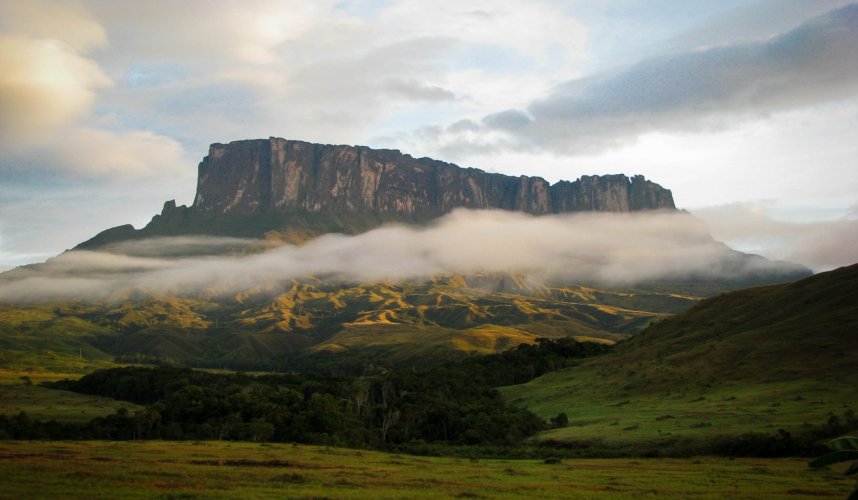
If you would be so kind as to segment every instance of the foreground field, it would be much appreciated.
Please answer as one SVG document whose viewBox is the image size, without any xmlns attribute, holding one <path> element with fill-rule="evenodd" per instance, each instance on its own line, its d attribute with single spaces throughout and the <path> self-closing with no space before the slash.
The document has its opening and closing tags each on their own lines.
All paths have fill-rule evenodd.
<svg viewBox="0 0 858 500">
<path fill-rule="evenodd" d="M 846 497 L 854 483 L 835 471 L 809 469 L 803 459 L 701 459 L 567 460 L 553 465 L 534 460 L 488 460 L 418 457 L 376 452 L 306 446 L 216 442 L 149 442 L 0 442 L 0 498 L 138 498 L 160 496 L 184 498 L 216 498 L 351 497 L 355 498 L 452 497 L 524 497 L 629 498 L 635 497 L 756 498 L 793 498 Z"/>
</svg>

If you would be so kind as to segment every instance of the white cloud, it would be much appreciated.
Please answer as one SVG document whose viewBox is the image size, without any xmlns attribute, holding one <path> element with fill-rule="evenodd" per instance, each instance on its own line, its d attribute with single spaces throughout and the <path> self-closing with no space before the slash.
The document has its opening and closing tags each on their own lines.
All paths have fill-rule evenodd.
<svg viewBox="0 0 858 500">
<path fill-rule="evenodd" d="M 15 35 L 0 36 L 0 144 L 7 148 L 16 143 L 32 141 L 40 136 L 56 133 L 60 128 L 87 114 L 95 98 L 95 88 L 109 85 L 110 81 L 94 62 L 82 56 L 69 45 L 55 39 L 37 38 Z"/>
<path fill-rule="evenodd" d="M 846 217 L 835 220 L 796 222 L 777 220 L 770 215 L 771 205 L 763 203 L 739 203 L 693 210 L 694 214 L 704 220 L 711 229 L 713 236 L 737 248 L 761 254 L 774 259 L 782 259 L 802 263 L 818 272 L 858 263 L 858 218 Z"/>
<path fill-rule="evenodd" d="M 46 156 L 45 163 L 60 169 L 103 178 L 111 176 L 128 177 L 162 175 L 170 175 L 193 181 L 186 175 L 181 175 L 182 170 L 193 171 L 180 144 L 173 139 L 145 131 L 115 132 L 99 129 L 77 128 L 51 141 L 43 152 Z"/>
<path fill-rule="evenodd" d="M 38 0 L 33 2 L 3 2 L 0 6 L 5 34 L 0 34 L 0 145 L 5 150 L 0 162 L 0 172 L 25 178 L 30 173 L 54 172 L 72 177 L 78 175 L 105 180 L 118 177 L 150 176 L 175 171 L 186 159 L 182 148 L 177 141 L 149 131 L 119 131 L 87 125 L 87 121 L 104 124 L 103 120 L 90 116 L 99 90 L 114 83 L 88 53 L 107 44 L 104 28 L 85 10 L 77 5 Z"/>
<path fill-rule="evenodd" d="M 355 236 L 328 234 L 299 246 L 285 245 L 261 253 L 234 257 L 214 256 L 200 257 L 199 246 L 227 248 L 242 244 L 237 240 L 167 238 L 113 247 L 114 253 L 131 247 L 135 255 L 75 251 L 64 254 L 30 269 L 22 269 L 1 275 L 0 301 L 15 301 L 123 297 L 131 290 L 153 293 L 191 294 L 230 293 L 251 288 L 276 290 L 293 280 L 311 276 L 333 280 L 373 282 L 388 280 L 420 280 L 448 273 L 524 273 L 534 280 L 556 282 L 593 282 L 622 285 L 666 278 L 745 279 L 757 273 L 773 275 L 796 272 L 796 266 L 743 257 L 710 237 L 704 225 L 693 217 L 677 212 L 621 214 L 600 213 L 537 217 L 515 212 L 457 210 L 427 227 L 386 226 Z M 250 240 L 246 245 L 265 245 Z M 168 258 L 190 254 L 194 257 Z"/>
<path fill-rule="evenodd" d="M 247 137 L 275 135 L 328 142 L 364 143 L 380 134 L 371 129 L 429 113 L 445 117 L 477 110 L 518 103 L 537 94 L 526 93 L 522 73 L 542 72 L 540 91 L 546 90 L 545 74 L 567 79 L 575 74 L 574 63 L 586 57 L 586 28 L 547 1 L 494 2 L 472 0 L 436 2 L 430 8 L 425 2 L 405 1 L 374 6 L 372 15 L 362 15 L 337 2 L 255 2 L 252 7 L 229 1 L 191 1 L 170 5 L 170 16 L 163 16 L 163 6 L 157 2 L 133 4 L 91 1 L 87 5 L 108 28 L 112 48 L 98 57 L 118 83 L 117 88 L 104 94 L 105 102 L 159 124 L 164 132 L 184 139 L 195 122 L 205 122 L 206 137 L 222 141 Z M 499 75 L 513 78 L 498 92 Z M 127 88 L 141 83 L 147 92 Z"/>
<path fill-rule="evenodd" d="M 73 2 L 59 2 L 47 0 L 1 0 L 0 5 L 0 27 L 4 31 L 12 33 L 24 33 L 35 38 L 53 40 L 60 40 L 76 51 L 83 52 L 107 46 L 107 37 L 103 26 L 82 6 Z"/>
<path fill-rule="evenodd" d="M 569 81 L 557 87 L 546 97 L 534 101 L 524 109 L 499 111 L 508 117 L 515 114 L 516 120 L 496 120 L 498 113 L 485 116 L 479 123 L 483 137 L 459 137 L 448 128 L 441 128 L 435 139 L 436 147 L 457 151 L 472 147 L 481 152 L 494 145 L 495 149 L 546 150 L 563 154 L 586 154 L 616 147 L 651 132 L 705 131 L 729 128 L 741 122 L 779 112 L 797 110 L 858 95 L 858 61 L 854 56 L 858 46 L 858 4 L 852 4 L 806 21 L 796 28 L 764 41 L 731 43 L 702 49 L 650 58 L 619 71 Z"/>
<path fill-rule="evenodd" d="M 552 2 L 540 0 L 498 2 L 490 0 L 446 0 L 433 2 L 432 7 L 427 9 L 425 2 L 418 0 L 407 0 L 394 3 L 380 13 L 378 23 L 397 36 L 447 37 L 475 45 L 493 46 L 522 54 L 543 62 L 550 62 L 550 52 L 554 50 L 562 52 L 565 60 L 570 62 L 587 56 L 587 28 L 556 7 Z M 494 61 L 499 67 L 504 61 Z"/>
</svg>

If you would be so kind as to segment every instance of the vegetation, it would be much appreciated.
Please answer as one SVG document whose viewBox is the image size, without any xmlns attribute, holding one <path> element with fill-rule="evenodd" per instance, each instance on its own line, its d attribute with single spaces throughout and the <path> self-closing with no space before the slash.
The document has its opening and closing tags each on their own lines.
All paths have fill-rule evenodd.
<svg viewBox="0 0 858 500">
<path fill-rule="evenodd" d="M 180 368 L 123 368 L 100 370 L 79 379 L 46 383 L 48 387 L 146 405 L 133 413 L 121 407 L 115 414 L 98 418 L 79 426 L 32 420 L 26 413 L 0 418 L 0 435 L 17 439 L 47 438 L 176 439 L 219 439 L 302 442 L 368 447 L 421 444 L 514 446 L 546 425 L 528 411 L 508 406 L 491 387 L 505 383 L 529 380 L 547 371 L 568 365 L 572 359 L 597 354 L 608 348 L 601 344 L 579 343 L 570 339 L 551 341 L 546 339 L 533 346 L 526 345 L 502 354 L 452 363 L 423 372 L 395 371 L 372 377 L 343 379 L 310 374 L 262 375 L 212 373 Z"/>
<path fill-rule="evenodd" d="M 816 468 L 826 467 L 830 465 L 845 461 L 853 461 L 845 472 L 846 476 L 858 473 L 858 437 L 852 436 L 843 436 L 824 443 L 830 452 L 810 462 L 810 466 Z M 853 500 L 858 498 L 858 483 L 856 483 L 856 488 L 850 495 L 849 500 Z"/>
<path fill-rule="evenodd" d="M 826 424 L 833 414 L 842 421 L 858 397 L 858 306 L 858 266 L 852 266 L 789 284 L 748 289 L 707 299 L 688 311 L 653 325 L 605 355 L 583 360 L 571 368 L 547 374 L 526 384 L 500 389 L 507 399 L 547 419 L 566 412 L 569 425 L 540 434 L 539 439 L 570 443 L 608 451 L 612 449 L 663 450 L 692 441 L 699 442 L 757 432 L 777 439 L 780 428 L 794 436 Z"/>
<path fill-rule="evenodd" d="M 323 365 L 340 372 L 357 373 L 365 365 L 427 368 L 471 354 L 491 354 L 542 338 L 598 339 L 609 343 L 632 334 L 646 324 L 693 305 L 699 297 L 674 292 L 645 290 L 609 290 L 583 286 L 535 286 L 514 275 L 451 275 L 420 283 L 345 284 L 309 278 L 284 284 L 261 283 L 256 287 L 231 296 L 208 290 L 197 297 L 135 294 L 105 303 L 80 303 L 0 307 L 0 368 L 87 372 L 114 363 L 144 362 L 152 364 L 257 371 L 303 371 Z"/>
<path fill-rule="evenodd" d="M 560 460 L 550 464 L 542 460 L 479 459 L 423 457 L 315 446 L 224 442 L 100 441 L 78 442 L 5 442 L 0 442 L 0 475 L 3 479 L 2 498 L 189 498 L 193 497 L 216 498 L 452 498 L 641 498 L 794 498 L 845 497 L 851 489 L 852 483 L 839 473 L 808 469 L 806 461 L 793 459 L 605 459 Z"/>
</svg>

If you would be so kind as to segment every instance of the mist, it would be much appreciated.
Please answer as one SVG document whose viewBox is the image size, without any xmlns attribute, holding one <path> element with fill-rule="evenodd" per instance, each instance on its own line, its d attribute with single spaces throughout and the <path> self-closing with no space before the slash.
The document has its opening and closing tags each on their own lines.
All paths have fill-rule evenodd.
<svg viewBox="0 0 858 500">
<path fill-rule="evenodd" d="M 775 219 L 768 213 L 769 209 L 766 204 L 754 203 L 738 203 L 694 210 L 694 214 L 707 223 L 714 237 L 738 248 L 760 254 L 773 259 L 780 259 L 803 264 L 818 272 L 829 270 L 858 262 L 858 209 L 838 219 L 817 221 L 793 222 Z"/>
<path fill-rule="evenodd" d="M 131 293 L 191 295 L 225 294 L 261 288 L 275 289 L 293 280 L 312 276 L 342 282 L 418 281 L 446 274 L 496 273 L 515 272 L 540 282 L 593 282 L 616 286 L 665 279 L 689 277 L 729 279 L 760 272 L 794 272 L 797 266 L 744 256 L 710 237 L 706 224 L 688 214 L 679 212 L 655 212 L 628 214 L 591 213 L 537 216 L 505 211 L 475 211 L 461 209 L 451 213 L 426 226 L 389 225 L 355 236 L 328 234 L 300 245 L 276 245 L 267 241 L 209 237 L 176 237 L 124 242 L 101 251 L 70 251 L 37 265 L 18 268 L 0 275 L 0 301 L 10 303 L 74 300 L 117 300 Z"/>
</svg>

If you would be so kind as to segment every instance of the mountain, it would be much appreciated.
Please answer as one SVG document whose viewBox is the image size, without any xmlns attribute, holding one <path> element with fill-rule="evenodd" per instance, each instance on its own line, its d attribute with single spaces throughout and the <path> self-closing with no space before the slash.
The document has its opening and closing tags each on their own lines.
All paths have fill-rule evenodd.
<svg viewBox="0 0 858 500">
<path fill-rule="evenodd" d="M 493 174 L 389 150 L 313 144 L 274 138 L 214 144 L 200 165 L 196 198 L 191 208 L 168 202 L 144 229 L 122 226 L 108 230 L 51 260 L 0 273 L 0 366 L 31 360 L 35 366 L 80 365 L 83 359 L 104 363 L 114 358 L 244 369 L 299 369 L 344 364 L 357 369 L 369 364 L 426 367 L 465 353 L 497 352 L 544 337 L 571 337 L 609 343 L 634 334 L 649 323 L 688 308 L 703 297 L 744 286 L 786 281 L 808 275 L 809 269 L 735 251 L 713 240 L 702 223 L 675 209 L 671 192 L 639 176 L 587 176 L 550 185 L 542 178 Z M 554 215 L 579 212 L 621 212 L 622 218 L 601 214 Z M 389 221 L 400 225 L 370 231 Z M 362 235 L 349 237 L 326 234 L 337 232 Z"/>
<path fill-rule="evenodd" d="M 560 181 L 552 185 L 542 178 L 494 174 L 427 158 L 416 159 L 396 150 L 376 149 L 360 146 L 326 145 L 274 138 L 211 144 L 208 154 L 199 165 L 197 191 L 192 207 L 178 206 L 170 200 L 145 228 L 138 230 L 129 225 L 111 228 L 80 244 L 79 249 L 94 249 L 113 242 L 161 235 L 208 234 L 259 238 L 274 230 L 284 241 L 298 242 L 329 232 L 359 233 L 388 222 L 426 222 L 458 208 L 514 210 L 534 214 L 546 214 L 585 211 L 626 212 L 657 209 L 675 210 L 671 192 L 639 175 L 630 178 L 624 175 L 584 176 L 573 182 Z"/>
<path fill-rule="evenodd" d="M 833 416 L 856 409 L 858 399 L 858 281 L 858 264 L 786 284 L 756 287 L 723 294 L 702 301 L 686 311 L 653 324 L 635 336 L 618 344 L 609 354 L 504 390 L 509 398 L 546 418 L 565 411 L 570 426 L 546 433 L 542 438 L 568 441 L 587 440 L 603 435 L 613 442 L 685 438 L 745 432 L 772 432 L 782 428 L 793 431 L 824 423 Z"/>
</svg>

